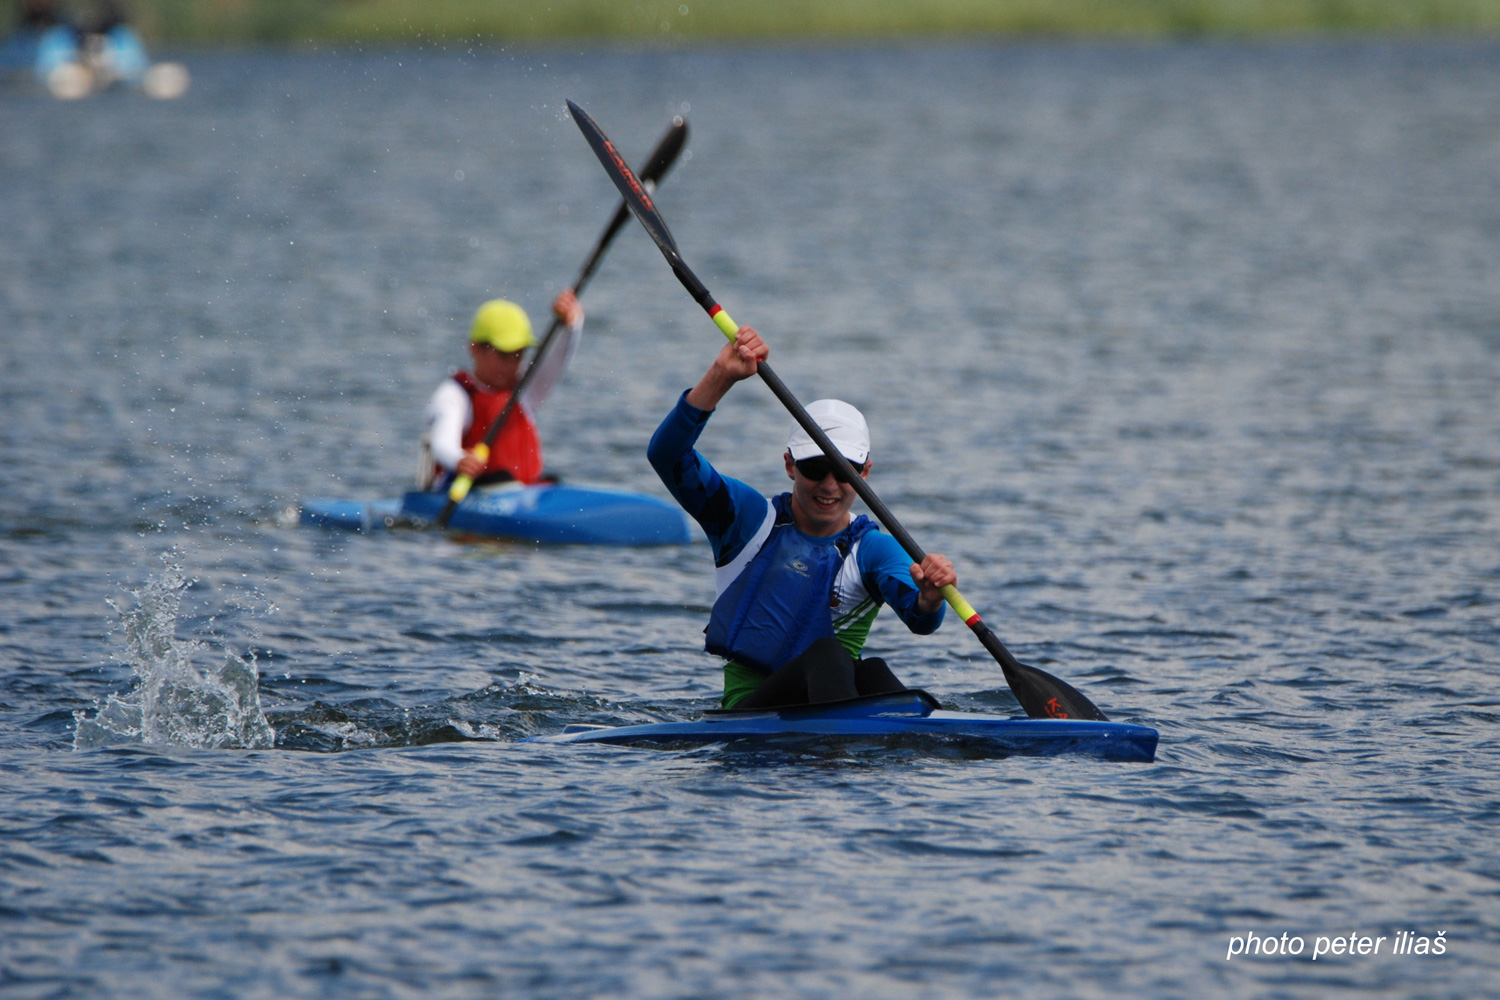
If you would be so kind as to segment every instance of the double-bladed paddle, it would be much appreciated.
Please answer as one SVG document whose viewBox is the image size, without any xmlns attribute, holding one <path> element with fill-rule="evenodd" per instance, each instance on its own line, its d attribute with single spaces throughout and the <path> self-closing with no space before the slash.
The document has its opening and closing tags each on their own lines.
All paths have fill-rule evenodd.
<svg viewBox="0 0 1500 1000">
<path fill-rule="evenodd" d="M 516 405 L 554 340 L 562 321 L 554 316 L 553 320 L 522 377 L 514 388 L 501 411 L 491 424 L 482 441 L 472 452 L 482 461 L 487 461 L 495 440 Z M 688 126 L 684 117 L 675 116 L 671 125 L 657 145 L 641 175 L 640 184 L 648 191 L 666 175 L 677 159 L 687 140 Z M 581 293 L 615 236 L 629 218 L 630 210 L 627 203 L 622 203 L 602 233 L 572 287 L 575 294 Z M 458 475 L 450 485 L 447 502 L 437 518 L 438 526 L 447 527 L 455 508 L 469 493 L 474 482 L 471 477 Z"/>
<path fill-rule="evenodd" d="M 638 178 L 595 121 L 577 103 L 566 102 L 578 127 L 635 215 L 653 239 L 680 281 L 731 342 L 740 330 L 682 259 L 676 244 L 651 197 L 650 188 Z M 1066 682 L 1015 659 L 952 584 L 941 589 L 945 599 L 1000 665 L 1011 689 L 1028 716 L 1107 721 L 1107 717 L 1091 701 Z M 834 465 L 841 480 L 849 482 L 873 513 L 915 562 L 921 563 L 925 553 L 766 363 L 762 361 L 756 368 L 761 378 Z"/>
</svg>

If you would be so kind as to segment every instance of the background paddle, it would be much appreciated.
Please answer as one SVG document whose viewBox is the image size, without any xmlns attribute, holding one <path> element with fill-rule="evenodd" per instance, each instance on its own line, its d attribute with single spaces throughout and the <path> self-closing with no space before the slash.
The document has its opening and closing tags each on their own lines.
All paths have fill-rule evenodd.
<svg viewBox="0 0 1500 1000">
<path fill-rule="evenodd" d="M 499 414 L 491 424 L 480 444 L 475 446 L 473 453 L 482 461 L 487 461 L 494 442 L 555 338 L 562 321 L 555 316 L 526 370 Z M 671 125 L 653 151 L 639 182 L 648 191 L 672 168 L 684 146 L 688 133 L 688 124 L 682 116 L 675 116 Z M 581 294 L 609 245 L 631 215 L 628 204 L 622 202 L 596 243 L 595 247 L 572 286 L 574 294 Z M 458 475 L 450 485 L 447 502 L 436 520 L 440 527 L 447 527 L 455 508 L 469 493 L 474 482 L 471 477 Z"/>
<path fill-rule="evenodd" d="M 573 101 L 567 101 L 573 118 L 634 214 L 654 240 L 682 284 L 732 342 L 740 329 L 681 258 L 676 244 L 650 196 L 650 190 L 634 173 L 593 119 Z M 1067 683 L 1039 669 L 1017 661 L 952 584 L 942 589 L 943 596 L 1001 666 L 1010 687 L 1028 716 L 1108 721 L 1106 716 L 1091 701 Z M 836 448 L 804 408 L 764 361 L 758 365 L 758 374 L 839 471 L 840 478 L 851 483 L 859 496 L 916 563 L 926 558 L 923 550 Z"/>
</svg>

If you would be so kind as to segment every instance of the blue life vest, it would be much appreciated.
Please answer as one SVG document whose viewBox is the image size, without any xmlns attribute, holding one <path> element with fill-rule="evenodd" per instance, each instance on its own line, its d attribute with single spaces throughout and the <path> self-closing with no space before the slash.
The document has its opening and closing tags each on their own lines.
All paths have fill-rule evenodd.
<svg viewBox="0 0 1500 1000">
<path fill-rule="evenodd" d="M 770 673 L 804 651 L 818 638 L 834 636 L 832 616 L 833 589 L 841 566 L 849 556 L 856 542 L 877 525 L 862 514 L 834 538 L 811 538 L 798 531 L 792 521 L 789 493 L 771 499 L 776 521 L 758 551 L 716 599 L 706 631 L 706 651 Z"/>
</svg>

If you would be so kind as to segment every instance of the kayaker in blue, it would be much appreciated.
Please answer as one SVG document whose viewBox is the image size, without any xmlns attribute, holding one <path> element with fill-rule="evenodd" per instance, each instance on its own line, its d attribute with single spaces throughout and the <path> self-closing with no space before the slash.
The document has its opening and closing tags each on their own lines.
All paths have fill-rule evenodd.
<svg viewBox="0 0 1500 1000">
<path fill-rule="evenodd" d="M 744 709 L 835 701 L 905 689 L 881 658 L 859 658 L 881 604 L 889 605 L 914 633 L 929 634 L 939 627 L 944 615 L 941 587 L 958 582 L 950 560 L 931 553 L 918 565 L 867 517 L 850 517 L 857 494 L 851 484 L 838 480 L 831 462 L 800 427 L 794 427 L 783 456 L 792 491 L 769 498 L 743 482 L 721 475 L 693 448 L 712 412 L 734 384 L 752 376 L 770 351 L 755 330 L 746 327 L 722 349 L 700 381 L 683 395 L 652 437 L 647 456 L 672 495 L 706 532 L 715 556 L 717 596 L 706 632 L 706 649 L 725 658 L 722 707 Z M 863 478 L 870 472 L 870 441 L 866 421 L 856 408 L 840 400 L 818 400 L 807 411 Z"/>
</svg>

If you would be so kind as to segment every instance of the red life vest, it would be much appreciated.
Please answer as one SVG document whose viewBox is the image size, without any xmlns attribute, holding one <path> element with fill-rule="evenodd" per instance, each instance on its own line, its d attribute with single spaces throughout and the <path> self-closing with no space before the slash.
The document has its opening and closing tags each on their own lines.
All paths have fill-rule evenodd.
<svg viewBox="0 0 1500 1000">
<path fill-rule="evenodd" d="M 523 484 L 534 484 L 541 476 L 543 468 L 542 450 L 538 432 L 522 404 L 514 407 L 493 443 L 485 473 L 504 471 Z M 468 371 L 459 371 L 452 376 L 469 397 L 472 410 L 471 421 L 461 440 L 462 447 L 466 452 L 482 442 L 489 428 L 510 397 L 510 392 L 488 390 L 480 385 Z"/>
</svg>

